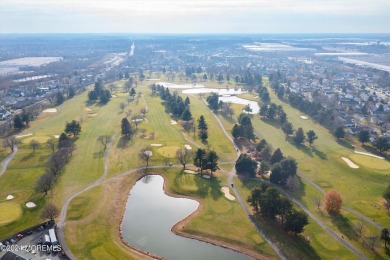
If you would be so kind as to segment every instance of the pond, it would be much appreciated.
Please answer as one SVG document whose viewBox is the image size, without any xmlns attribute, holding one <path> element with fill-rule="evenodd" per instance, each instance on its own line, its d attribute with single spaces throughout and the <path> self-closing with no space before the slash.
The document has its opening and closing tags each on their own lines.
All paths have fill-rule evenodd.
<svg viewBox="0 0 390 260">
<path fill-rule="evenodd" d="M 175 235 L 171 230 L 172 226 L 189 215 L 196 210 L 199 205 L 198 201 L 184 198 L 176 198 L 166 195 L 163 189 L 164 179 L 160 176 L 157 175 L 144 177 L 135 184 L 130 193 L 125 212 L 122 225 L 122 235 L 124 240 L 131 245 L 137 248 L 168 259 L 184 259 L 189 260 L 194 259 L 250 259 L 246 255 L 227 249 L 196 240 Z"/>
<path fill-rule="evenodd" d="M 250 114 L 258 114 L 260 110 L 260 108 L 257 102 L 253 101 L 252 101 L 234 96 L 228 96 L 226 97 L 222 96 L 224 97 L 219 97 L 219 100 L 221 100 L 224 102 L 230 102 L 236 104 L 240 104 L 245 105 L 249 104 L 252 111 Z"/>
</svg>

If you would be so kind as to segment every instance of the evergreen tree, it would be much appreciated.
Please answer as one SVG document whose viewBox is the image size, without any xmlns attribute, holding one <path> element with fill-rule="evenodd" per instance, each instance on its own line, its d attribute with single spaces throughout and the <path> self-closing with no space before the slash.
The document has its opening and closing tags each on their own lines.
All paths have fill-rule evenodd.
<svg viewBox="0 0 390 260">
<path fill-rule="evenodd" d="M 214 151 L 210 151 L 207 153 L 206 162 L 206 169 L 211 171 L 211 174 L 219 169 L 218 164 L 218 160 L 219 158 L 216 152 Z"/>
<path fill-rule="evenodd" d="M 274 164 L 280 162 L 282 159 L 283 161 L 284 156 L 283 158 L 283 154 L 280 149 L 279 147 L 278 150 L 277 148 L 271 157 L 270 162 L 272 164 Z"/>
<path fill-rule="evenodd" d="M 302 144 L 305 140 L 305 136 L 302 128 L 298 128 L 298 130 L 297 130 L 293 139 L 296 144 Z"/>
<path fill-rule="evenodd" d="M 134 88 L 131 88 L 130 92 L 130 96 L 134 97 L 136 94 L 136 92 Z"/>
<path fill-rule="evenodd" d="M 362 145 L 364 145 L 364 143 L 369 141 L 370 135 L 369 136 L 369 131 L 365 130 L 363 130 L 359 132 L 358 137 L 358 138 Z"/>
<path fill-rule="evenodd" d="M 318 137 L 314 131 L 312 130 L 310 130 L 306 133 L 307 137 L 307 140 L 309 143 L 311 147 L 312 145 L 317 138 L 318 140 Z"/>
<path fill-rule="evenodd" d="M 308 215 L 305 213 L 306 212 L 293 210 L 292 213 L 288 214 L 285 224 L 285 230 L 287 231 L 294 232 L 295 235 L 299 234 L 303 232 L 304 228 L 308 223 L 309 225 L 308 219 Z"/>
<path fill-rule="evenodd" d="M 339 140 L 340 138 L 344 138 L 345 136 L 345 132 L 343 128 L 343 127 L 340 126 L 338 127 L 337 128 L 334 133 L 333 133 L 335 137 Z"/>
<path fill-rule="evenodd" d="M 24 126 L 23 120 L 21 114 L 20 116 L 19 114 L 15 116 L 13 120 L 14 126 L 14 128 L 19 129 L 23 128 Z"/>
<path fill-rule="evenodd" d="M 283 124 L 282 127 L 283 132 L 287 135 L 286 136 L 293 134 L 293 127 L 291 123 L 289 122 L 287 122 Z"/>
<path fill-rule="evenodd" d="M 121 122 L 121 134 L 127 138 L 127 139 L 131 139 L 131 138 L 135 131 L 134 130 L 134 129 L 130 123 L 127 118 L 123 118 Z"/>
<path fill-rule="evenodd" d="M 187 121 L 192 120 L 192 115 L 189 109 L 187 108 L 182 114 L 181 118 L 183 121 Z"/>
<path fill-rule="evenodd" d="M 237 174 L 248 174 L 252 177 L 255 177 L 256 175 L 257 166 L 257 162 L 251 158 L 251 157 L 246 154 L 241 154 L 239 158 L 237 160 L 235 166 L 235 168 L 237 172 Z"/>
</svg>

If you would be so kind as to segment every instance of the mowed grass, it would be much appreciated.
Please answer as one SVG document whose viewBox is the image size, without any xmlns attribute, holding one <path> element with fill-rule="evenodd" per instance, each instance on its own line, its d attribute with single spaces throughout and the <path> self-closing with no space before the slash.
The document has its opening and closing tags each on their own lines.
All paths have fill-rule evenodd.
<svg viewBox="0 0 390 260">
<path fill-rule="evenodd" d="M 14 159 L 9 164 L 7 170 L 0 178 L 1 187 L 0 192 L 0 202 L 6 199 L 7 195 L 13 195 L 14 197 L 11 202 L 17 204 L 21 210 L 22 214 L 16 219 L 11 222 L 0 224 L 0 240 L 16 232 L 27 228 L 40 222 L 39 214 L 41 209 L 50 196 L 45 197 L 41 194 L 37 194 L 34 190 L 35 183 L 39 176 L 43 174 L 45 170 L 45 165 L 47 160 L 51 153 L 51 151 L 44 146 L 33 153 L 30 147 L 22 142 L 19 146 L 19 150 Z M 34 202 L 38 206 L 34 208 L 28 208 L 24 205 L 30 201 Z"/>
<path fill-rule="evenodd" d="M 8 223 L 12 222 L 16 220 L 22 215 L 22 211 L 20 205 L 16 203 L 12 202 L 4 202 L 0 203 L 0 225 L 4 225 Z"/>
<path fill-rule="evenodd" d="M 257 115 L 253 115 L 252 122 L 259 139 L 265 138 L 272 145 L 274 149 L 280 148 L 285 156 L 292 156 L 297 160 L 299 171 L 315 182 L 325 190 L 335 189 L 340 192 L 343 198 L 343 203 L 348 206 L 375 220 L 382 225 L 386 226 L 389 220 L 389 214 L 383 209 L 377 209 L 375 206 L 381 205 L 381 196 L 386 186 L 389 182 L 388 170 L 378 170 L 378 168 L 386 168 L 390 165 L 388 161 L 380 160 L 375 168 L 369 168 L 359 165 L 359 160 L 353 160 L 357 165 L 362 166 L 358 169 L 351 169 L 345 162 L 341 160 L 341 156 L 353 159 L 354 152 L 338 144 L 333 136 L 327 130 L 310 119 L 304 120 L 300 117 L 301 113 L 287 104 L 279 101 L 271 90 L 269 90 L 273 102 L 283 105 L 284 109 L 295 128 L 302 127 L 306 131 L 313 129 L 319 137 L 312 148 L 307 144 L 296 146 L 287 138 L 277 124 L 262 119 Z M 303 181 L 301 189 L 292 194 L 303 203 L 312 212 L 321 217 L 323 221 L 341 236 L 342 235 L 369 257 L 383 257 L 383 250 L 379 250 L 379 255 L 363 248 L 351 234 L 353 233 L 353 226 L 358 220 L 350 214 L 346 214 L 340 219 L 347 218 L 348 221 L 340 221 L 332 219 L 328 216 L 325 219 L 317 210 L 313 199 L 316 197 L 322 198 L 322 194 L 317 190 Z M 366 222 L 367 234 L 371 233 L 379 235 L 379 231 L 374 227 Z M 227 129 L 232 128 L 232 123 L 224 119 L 224 124 Z M 233 106 L 237 114 L 242 108 L 242 106 Z M 344 223 L 349 225 L 340 225 Z"/>
<path fill-rule="evenodd" d="M 304 231 L 300 236 L 290 235 L 285 232 L 278 222 L 262 217 L 256 217 L 256 221 L 260 224 L 270 238 L 287 257 L 289 259 L 333 259 L 340 257 L 343 259 L 356 259 L 357 257 L 352 253 L 341 243 L 334 239 L 313 220 L 309 216 L 309 225 L 306 226 Z M 250 194 L 251 190 L 259 185 L 260 181 L 258 180 L 248 180 L 242 181 L 235 177 L 235 185 L 243 198 L 247 198 Z M 309 244 L 304 238 L 309 238 L 311 242 Z M 248 203 L 248 209 L 252 210 Z"/>
</svg>

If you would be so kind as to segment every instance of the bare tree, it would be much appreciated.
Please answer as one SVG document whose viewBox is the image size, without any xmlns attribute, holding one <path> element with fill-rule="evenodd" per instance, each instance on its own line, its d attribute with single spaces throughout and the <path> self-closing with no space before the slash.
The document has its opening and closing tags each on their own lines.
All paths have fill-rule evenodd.
<svg viewBox="0 0 390 260">
<path fill-rule="evenodd" d="M 33 151 L 34 154 L 35 150 L 39 148 L 40 146 L 39 142 L 37 140 L 33 139 L 34 140 L 31 140 L 29 144 Z"/>
<path fill-rule="evenodd" d="M 152 141 L 155 137 L 155 132 L 151 132 L 150 134 L 149 132 L 150 139 L 152 139 Z"/>
<path fill-rule="evenodd" d="M 183 121 L 181 124 L 185 132 L 188 133 L 192 130 L 194 125 L 193 124 L 193 120 L 189 120 L 191 121 Z"/>
<path fill-rule="evenodd" d="M 132 111 L 133 110 L 129 109 L 125 112 L 127 118 L 128 117 L 131 115 Z"/>
<path fill-rule="evenodd" d="M 364 241 L 363 238 L 365 227 L 364 221 L 360 220 L 354 225 L 354 230 L 357 236 L 357 237 L 362 239 L 362 241 Z"/>
<path fill-rule="evenodd" d="M 120 109 L 122 110 L 122 114 L 124 111 L 125 106 L 126 108 L 126 104 L 122 102 L 121 104 L 120 102 Z"/>
<path fill-rule="evenodd" d="M 140 136 L 141 138 L 145 138 L 146 136 L 146 129 L 140 129 L 141 135 Z"/>
<path fill-rule="evenodd" d="M 316 205 L 318 210 L 320 210 L 320 208 L 322 204 L 322 199 L 317 197 L 315 199 L 314 197 L 314 202 Z"/>
<path fill-rule="evenodd" d="M 10 136 L 12 137 L 9 137 L 5 139 L 3 144 L 4 148 L 10 148 L 12 153 L 13 151 L 14 153 L 14 148 L 18 143 L 18 141 L 15 136 Z"/>
<path fill-rule="evenodd" d="M 146 167 L 148 167 L 150 159 L 152 155 L 152 150 L 151 152 L 148 148 L 144 148 L 140 150 L 139 154 L 139 158 L 146 163 Z"/>
<path fill-rule="evenodd" d="M 379 240 L 379 236 L 373 235 L 375 234 L 369 234 L 369 235 L 365 237 L 365 242 L 370 249 L 373 250 L 375 249 L 375 246 L 378 240 Z"/>
<path fill-rule="evenodd" d="M 104 146 L 104 150 L 106 150 L 107 146 L 111 139 L 111 136 L 107 135 L 101 135 L 97 138 L 97 142 L 103 145 Z"/>
<path fill-rule="evenodd" d="M 182 164 L 184 169 L 185 169 L 187 164 L 191 161 L 192 161 L 193 157 L 194 157 L 194 153 L 190 150 L 186 149 L 178 149 L 176 152 L 176 157 L 181 164 Z"/>
<path fill-rule="evenodd" d="M 46 205 L 45 206 L 42 211 L 40 217 L 42 219 L 50 219 L 52 221 L 58 216 L 60 212 L 59 210 L 54 204 L 50 203 Z"/>
<path fill-rule="evenodd" d="M 52 150 L 52 153 L 56 152 L 55 151 L 55 139 L 53 138 L 51 138 L 47 140 L 46 143 L 48 147 Z"/>
<path fill-rule="evenodd" d="M 53 186 L 55 181 L 55 177 L 53 174 L 49 173 L 44 173 L 46 174 L 41 175 L 37 181 L 36 180 L 35 189 L 36 192 L 45 193 L 46 196 L 48 192 Z"/>
<path fill-rule="evenodd" d="M 140 115 L 135 115 L 130 119 L 132 119 L 132 123 L 133 121 L 136 126 L 136 129 L 138 129 L 138 126 L 143 119 Z"/>
</svg>

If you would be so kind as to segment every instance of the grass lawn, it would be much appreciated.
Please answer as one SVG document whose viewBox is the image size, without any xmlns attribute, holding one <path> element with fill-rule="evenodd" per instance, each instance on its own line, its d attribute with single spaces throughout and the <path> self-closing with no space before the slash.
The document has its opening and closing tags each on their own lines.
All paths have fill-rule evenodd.
<svg viewBox="0 0 390 260">
<path fill-rule="evenodd" d="M 4 202 L 0 203 L 0 213 L 1 211 L 0 218 L 0 225 L 4 225 L 14 221 L 18 219 L 22 214 L 22 211 L 20 205 L 16 203 L 12 202 Z"/>
<path fill-rule="evenodd" d="M 334 137 L 323 127 L 317 124 L 310 119 L 304 120 L 300 117 L 301 113 L 287 104 L 279 101 L 270 89 L 270 95 L 273 102 L 282 104 L 284 109 L 295 128 L 301 127 L 306 131 L 313 129 L 320 138 L 315 142 L 314 147 L 309 147 L 307 144 L 296 147 L 290 140 L 286 139 L 285 135 L 277 124 L 262 119 L 257 115 L 253 116 L 252 122 L 259 138 L 264 138 L 272 145 L 274 149 L 280 148 L 285 156 L 293 156 L 297 161 L 300 172 L 315 182 L 325 190 L 335 189 L 340 192 L 346 205 L 373 219 L 382 225 L 386 225 L 389 220 L 389 214 L 383 209 L 377 209 L 375 205 L 381 205 L 381 196 L 383 191 L 389 182 L 388 169 L 390 163 L 383 160 L 379 160 L 374 164 L 369 164 L 372 157 L 368 157 L 363 160 L 361 164 L 354 157 L 353 151 L 337 143 Z M 374 254 L 369 250 L 365 250 L 351 235 L 353 232 L 353 225 L 358 220 L 350 214 L 344 213 L 343 217 L 347 219 L 349 224 L 344 227 L 340 224 L 348 222 L 342 221 L 336 221 L 327 216 L 322 216 L 317 210 L 313 198 L 322 196 L 319 192 L 308 184 L 303 183 L 302 189 L 292 194 L 298 199 L 312 212 L 321 217 L 326 224 L 341 235 L 345 236 L 358 248 L 363 252 L 370 257 L 383 257 L 383 251 L 378 254 Z M 352 159 L 357 165 L 362 166 L 358 169 L 353 169 L 347 166 L 345 162 L 341 160 L 342 156 Z M 379 235 L 379 231 L 367 223 L 367 235 L 372 233 Z M 226 129 L 232 129 L 232 123 L 220 117 L 223 121 Z M 242 107 L 233 106 L 237 115 Z"/>
</svg>

